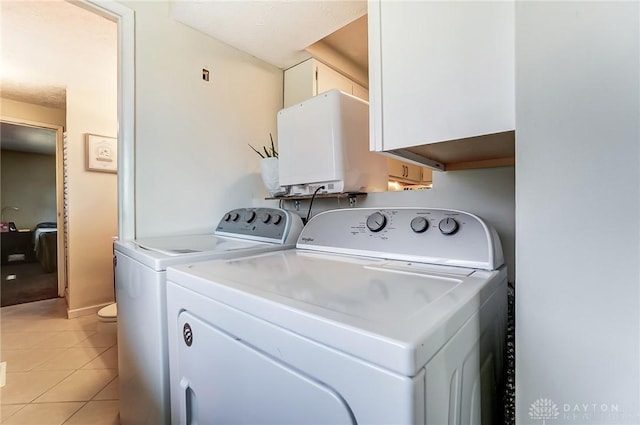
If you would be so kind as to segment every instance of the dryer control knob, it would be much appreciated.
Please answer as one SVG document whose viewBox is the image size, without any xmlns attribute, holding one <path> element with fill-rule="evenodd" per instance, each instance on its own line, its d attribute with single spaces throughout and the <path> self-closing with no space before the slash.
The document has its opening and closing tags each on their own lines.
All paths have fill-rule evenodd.
<svg viewBox="0 0 640 425">
<path fill-rule="evenodd" d="M 271 214 L 267 213 L 264 213 L 261 217 L 261 221 L 266 224 L 267 223 L 271 220 Z"/>
<path fill-rule="evenodd" d="M 256 217 L 256 213 L 254 211 L 250 211 L 246 213 L 244 218 L 247 223 L 251 223 L 255 218 Z"/>
<path fill-rule="evenodd" d="M 231 220 L 235 222 L 236 221 L 239 219 L 239 214 L 236 212 L 235 212 L 231 214 Z"/>
<path fill-rule="evenodd" d="M 439 223 L 438 227 L 442 234 L 447 235 L 451 235 L 455 234 L 458 230 L 459 229 L 459 225 L 457 221 L 453 218 L 449 217 L 446 218 L 441 220 Z"/>
<path fill-rule="evenodd" d="M 277 225 L 281 223 L 283 217 L 279 214 L 275 214 L 273 215 L 273 219 L 272 221 L 274 225 Z"/>
<path fill-rule="evenodd" d="M 226 213 L 223 219 L 225 220 L 223 221 L 227 221 L 227 222 L 231 220 L 231 215 L 230 213 Z"/>
<path fill-rule="evenodd" d="M 367 228 L 373 232 L 378 232 L 382 230 L 386 225 L 387 220 L 386 216 L 379 212 L 377 212 L 372 214 L 367 218 L 366 223 Z"/>
<path fill-rule="evenodd" d="M 428 228 L 429 227 L 429 223 L 427 219 L 424 217 L 421 216 L 413 218 L 410 224 L 412 230 L 416 233 L 421 233 L 425 232 Z"/>
</svg>

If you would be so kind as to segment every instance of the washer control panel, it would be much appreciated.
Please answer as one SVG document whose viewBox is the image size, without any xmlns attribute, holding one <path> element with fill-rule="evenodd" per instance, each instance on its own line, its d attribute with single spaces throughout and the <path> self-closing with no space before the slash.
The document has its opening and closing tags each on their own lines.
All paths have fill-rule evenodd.
<svg viewBox="0 0 640 425">
<path fill-rule="evenodd" d="M 501 245 L 497 233 L 480 218 L 470 213 L 454 210 L 422 208 L 351 208 L 329 211 L 316 215 L 304 228 L 298 240 L 297 248 L 392 259 L 495 270 L 504 263 Z"/>
<path fill-rule="evenodd" d="M 296 236 L 302 227 L 302 222 L 299 216 L 289 211 L 278 208 L 238 208 L 225 213 L 216 228 L 215 235 L 235 237 L 260 241 L 284 243 L 290 233 L 295 232 Z"/>
</svg>

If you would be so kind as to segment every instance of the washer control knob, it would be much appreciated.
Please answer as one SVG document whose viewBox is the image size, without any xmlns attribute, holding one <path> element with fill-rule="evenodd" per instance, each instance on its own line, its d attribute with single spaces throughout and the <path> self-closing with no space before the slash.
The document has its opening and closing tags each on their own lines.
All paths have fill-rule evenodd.
<svg viewBox="0 0 640 425">
<path fill-rule="evenodd" d="M 447 235 L 451 235 L 455 234 L 458 230 L 459 229 L 459 225 L 457 221 L 453 218 L 449 217 L 442 219 L 439 223 L 438 227 L 442 234 Z"/>
<path fill-rule="evenodd" d="M 236 212 L 235 212 L 231 214 L 231 220 L 235 222 L 236 221 L 239 219 L 239 214 Z"/>
<path fill-rule="evenodd" d="M 379 212 L 377 212 L 372 214 L 367 218 L 366 223 L 367 228 L 373 232 L 379 232 L 385 227 L 387 223 L 387 219 L 385 215 Z"/>
<path fill-rule="evenodd" d="M 420 216 L 413 218 L 410 224 L 412 230 L 416 233 L 421 233 L 425 232 L 428 228 L 429 224 L 428 220 L 424 217 Z"/>
<path fill-rule="evenodd" d="M 271 219 L 271 214 L 267 213 L 264 213 L 261 217 L 261 221 L 266 224 L 267 222 L 268 224 Z"/>
<path fill-rule="evenodd" d="M 223 221 L 227 221 L 227 222 L 231 220 L 231 213 L 226 213 L 223 219 L 225 220 Z"/>
<path fill-rule="evenodd" d="M 256 213 L 253 211 L 249 211 L 246 213 L 244 218 L 247 223 L 251 223 L 255 218 L 256 217 Z"/>
<path fill-rule="evenodd" d="M 272 221 L 274 225 L 278 225 L 279 224 L 282 222 L 282 216 L 279 214 L 274 214 L 272 218 Z"/>
</svg>

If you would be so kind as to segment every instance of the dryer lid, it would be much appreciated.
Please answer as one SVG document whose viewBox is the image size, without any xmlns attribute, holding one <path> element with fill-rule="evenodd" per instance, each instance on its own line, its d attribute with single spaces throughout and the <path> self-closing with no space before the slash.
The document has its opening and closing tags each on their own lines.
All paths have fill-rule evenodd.
<svg viewBox="0 0 640 425">
<path fill-rule="evenodd" d="M 486 297 L 494 290 L 498 280 L 506 277 L 504 270 L 493 272 L 442 266 L 428 267 L 423 264 L 311 252 L 296 249 L 228 260 L 213 261 L 169 268 L 167 276 L 168 280 L 202 295 L 277 325 L 310 339 L 412 377 L 440 347 L 475 313 Z"/>
</svg>

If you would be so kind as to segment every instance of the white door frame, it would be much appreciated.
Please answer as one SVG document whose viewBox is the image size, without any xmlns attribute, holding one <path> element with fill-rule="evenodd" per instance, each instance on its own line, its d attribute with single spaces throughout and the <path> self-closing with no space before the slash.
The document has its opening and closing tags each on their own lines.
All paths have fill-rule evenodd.
<svg viewBox="0 0 640 425">
<path fill-rule="evenodd" d="M 118 146 L 118 238 L 122 240 L 135 238 L 135 59 L 135 18 L 133 10 L 113 0 L 74 0 L 70 2 L 117 23 L 118 39 L 118 94 L 117 98 L 118 108 L 118 128 L 117 132 Z"/>
<path fill-rule="evenodd" d="M 68 259 L 66 247 L 67 241 L 67 230 L 66 210 L 65 179 L 66 175 L 65 164 L 65 144 L 66 142 L 63 127 L 56 128 L 56 152 L 55 156 L 56 162 L 56 211 L 57 235 L 57 273 L 58 297 L 64 297 L 67 287 L 67 283 Z"/>
</svg>

